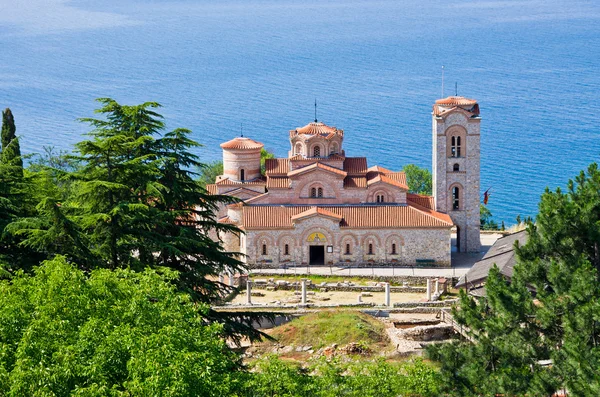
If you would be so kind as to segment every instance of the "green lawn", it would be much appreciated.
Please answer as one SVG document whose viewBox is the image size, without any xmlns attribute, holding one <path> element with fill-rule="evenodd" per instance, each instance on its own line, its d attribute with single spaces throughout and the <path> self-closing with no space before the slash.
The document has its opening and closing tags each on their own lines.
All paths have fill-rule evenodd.
<svg viewBox="0 0 600 397">
<path fill-rule="evenodd" d="M 372 350 L 376 347 L 382 348 L 387 345 L 389 341 L 383 324 L 372 317 L 361 312 L 348 310 L 335 310 L 333 311 L 322 311 L 305 315 L 288 323 L 275 328 L 268 333 L 281 344 L 287 346 L 305 346 L 309 345 L 316 349 L 336 343 L 341 346 L 352 342 L 361 344 L 368 347 Z"/>
</svg>

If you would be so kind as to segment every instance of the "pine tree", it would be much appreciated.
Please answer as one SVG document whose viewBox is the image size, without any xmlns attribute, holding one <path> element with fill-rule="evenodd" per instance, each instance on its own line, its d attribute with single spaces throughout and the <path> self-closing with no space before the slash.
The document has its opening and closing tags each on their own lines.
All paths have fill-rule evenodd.
<svg viewBox="0 0 600 397">
<path fill-rule="evenodd" d="M 429 355 L 441 362 L 443 375 L 449 387 L 447 391 L 461 395 L 502 393 L 506 395 L 548 395 L 565 386 L 573 395 L 600 395 L 600 307 L 600 171 L 595 163 L 573 181 L 569 181 L 567 192 L 547 190 L 542 196 L 536 221 L 527 220 L 528 243 L 515 249 L 518 260 L 512 279 L 508 283 L 495 268 L 490 273 L 486 286 L 486 299 L 476 300 L 462 291 L 459 305 L 454 311 L 457 321 L 469 328 L 475 343 L 461 342 L 430 348 Z M 552 366 L 540 365 L 544 360 L 551 360 Z"/>
</svg>

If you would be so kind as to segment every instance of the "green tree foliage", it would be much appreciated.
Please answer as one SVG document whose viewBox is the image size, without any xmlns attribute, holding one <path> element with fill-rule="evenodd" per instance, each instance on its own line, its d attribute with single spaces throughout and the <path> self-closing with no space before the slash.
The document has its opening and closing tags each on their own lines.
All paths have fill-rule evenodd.
<svg viewBox="0 0 600 397">
<path fill-rule="evenodd" d="M 403 167 L 402 171 L 405 171 L 407 183 L 409 187 L 409 191 L 412 193 L 427 195 L 432 195 L 432 176 L 430 171 L 426 168 L 422 168 L 414 164 L 408 164 Z"/>
<path fill-rule="evenodd" d="M 222 330 L 220 324 L 207 325 L 203 319 L 208 307 L 193 303 L 187 294 L 177 293 L 173 284 L 169 282 L 178 276 L 172 271 L 165 271 L 160 274 L 152 270 L 136 273 L 130 270 L 94 270 L 86 274 L 67 262 L 64 257 L 57 257 L 36 269 L 34 275 L 19 273 L 10 281 L 0 281 L 0 394 L 9 396 L 132 396 L 162 395 L 167 396 L 230 396 L 237 386 L 236 375 L 238 360 L 220 337 Z"/>
<path fill-rule="evenodd" d="M 205 189 L 206 185 L 215 183 L 216 177 L 223 174 L 223 161 L 215 161 L 210 163 L 202 165 L 199 170 L 199 174 L 198 181 L 200 185 Z"/>
<path fill-rule="evenodd" d="M 255 371 L 247 376 L 243 386 L 243 394 L 249 396 L 301 396 L 336 397 L 341 396 L 372 397 L 394 397 L 402 395 L 427 397 L 426 396 L 439 396 L 439 378 L 436 370 L 419 359 L 401 364 L 390 364 L 381 359 L 374 361 L 363 360 L 357 361 L 343 362 L 336 360 L 327 361 L 322 359 L 312 363 L 305 369 L 296 364 L 285 362 L 273 356 L 258 361 L 255 365 Z"/>
<path fill-rule="evenodd" d="M 480 228 L 484 230 L 498 230 L 498 226 L 497 222 L 493 220 L 493 215 L 489 209 L 483 204 L 480 204 Z"/>
<path fill-rule="evenodd" d="M 431 348 L 430 355 L 441 362 L 443 375 L 451 391 L 458 395 L 484 395 L 501 392 L 507 395 L 549 395 L 563 386 L 574 395 L 600 395 L 600 257 L 600 171 L 595 163 L 573 181 L 569 181 L 567 190 L 546 191 L 541 198 L 536 222 L 527 221 L 528 243 L 521 247 L 515 247 L 518 260 L 510 283 L 500 275 L 497 269 L 491 271 L 486 284 L 487 299 L 477 301 L 462 293 L 459 307 L 454 312 L 458 322 L 470 328 L 475 343 L 461 342 Z M 544 366 L 542 360 L 551 360 L 552 366 Z"/>
<path fill-rule="evenodd" d="M 266 148 L 261 148 L 260 158 L 261 172 L 264 176 L 265 172 L 265 163 L 267 159 L 271 159 L 275 158 L 275 155 L 271 152 L 265 149 Z"/>
<path fill-rule="evenodd" d="M 10 109 L 6 108 L 2 113 L 2 123 L 1 136 L 2 152 L 1 161 L 6 164 L 15 166 L 14 172 L 18 172 L 22 177 L 23 171 L 23 165 L 18 137 L 16 135 L 16 128 L 13 115 Z"/>
</svg>

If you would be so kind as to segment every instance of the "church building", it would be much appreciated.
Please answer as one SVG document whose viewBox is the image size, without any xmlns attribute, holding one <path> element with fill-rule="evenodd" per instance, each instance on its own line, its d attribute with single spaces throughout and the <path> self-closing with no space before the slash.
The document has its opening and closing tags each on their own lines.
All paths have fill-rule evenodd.
<svg viewBox="0 0 600 397">
<path fill-rule="evenodd" d="M 480 124 L 479 107 L 476 100 L 454 96 L 435 101 L 432 114 L 433 155 L 432 159 L 433 197 L 409 193 L 405 173 L 392 171 L 376 165 L 369 166 L 366 157 L 348 157 L 343 147 L 344 131 L 317 121 L 289 131 L 290 150 L 287 157 L 266 160 L 264 173 L 261 169 L 261 150 L 264 144 L 246 137 L 239 137 L 222 144 L 224 172 L 207 188 L 210 193 L 234 196 L 242 201 L 220 208 L 218 221 L 236 225 L 245 233 L 221 236 L 226 250 L 243 253 L 243 259 L 249 267 L 278 267 L 284 265 L 357 265 L 364 264 L 450 266 L 451 254 L 451 232 L 457 232 L 456 249 L 462 252 L 478 252 L 480 248 L 479 228 L 480 166 Z"/>
</svg>

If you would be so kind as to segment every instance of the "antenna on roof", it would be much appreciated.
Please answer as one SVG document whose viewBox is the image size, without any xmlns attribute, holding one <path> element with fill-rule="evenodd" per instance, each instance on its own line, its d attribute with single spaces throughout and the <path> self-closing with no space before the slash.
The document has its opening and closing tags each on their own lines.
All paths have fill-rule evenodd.
<svg viewBox="0 0 600 397">
<path fill-rule="evenodd" d="M 317 101 L 315 97 L 315 104 L 314 102 L 315 110 L 315 117 L 314 121 L 316 124 L 317 120 Z"/>
<path fill-rule="evenodd" d="M 243 123 L 240 123 L 240 132 L 242 138 L 243 136 Z"/>
<path fill-rule="evenodd" d="M 442 64 L 442 79 L 441 94 L 441 98 L 444 98 L 444 67 Z"/>
<path fill-rule="evenodd" d="M 455 82 L 455 96 L 458 96 L 457 86 L 457 82 Z"/>
</svg>

